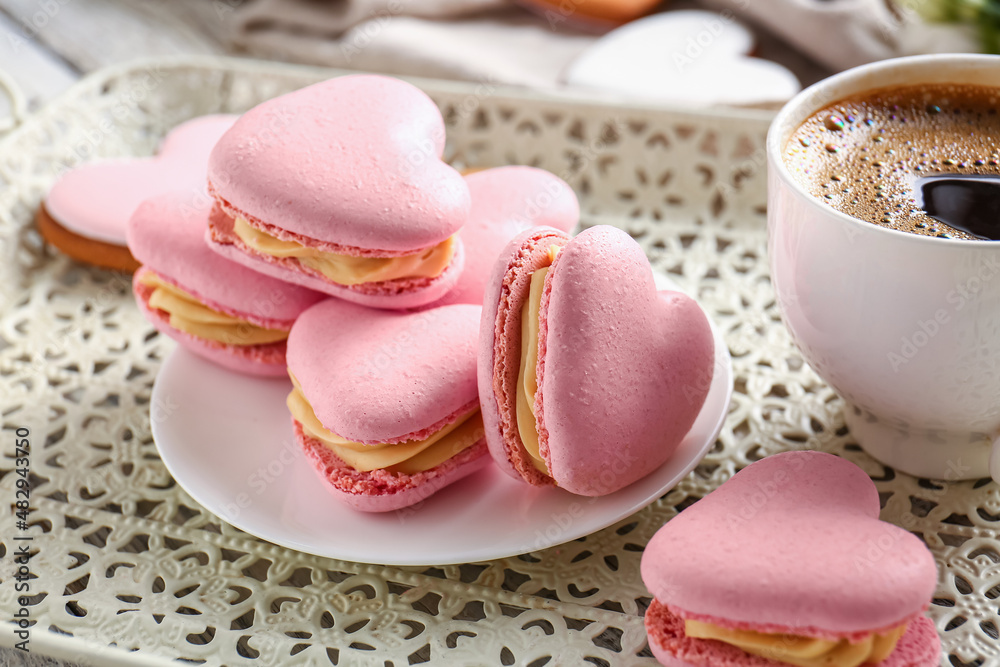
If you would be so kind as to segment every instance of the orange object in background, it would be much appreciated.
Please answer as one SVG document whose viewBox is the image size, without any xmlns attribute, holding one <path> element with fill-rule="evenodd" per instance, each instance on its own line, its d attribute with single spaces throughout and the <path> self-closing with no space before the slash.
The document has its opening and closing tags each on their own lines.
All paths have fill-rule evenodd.
<svg viewBox="0 0 1000 667">
<path fill-rule="evenodd" d="M 552 28 L 563 24 L 592 29 L 609 29 L 645 15 L 660 4 L 662 0 L 517 0 L 518 3 L 544 16 Z"/>
</svg>

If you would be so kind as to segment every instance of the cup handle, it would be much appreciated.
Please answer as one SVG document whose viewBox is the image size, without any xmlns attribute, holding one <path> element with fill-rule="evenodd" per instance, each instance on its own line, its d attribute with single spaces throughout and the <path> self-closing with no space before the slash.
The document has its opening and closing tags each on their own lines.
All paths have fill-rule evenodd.
<svg viewBox="0 0 1000 667">
<path fill-rule="evenodd" d="M 1000 484 L 1000 434 L 994 437 L 991 447 L 989 462 L 990 475 L 995 482 Z"/>
</svg>

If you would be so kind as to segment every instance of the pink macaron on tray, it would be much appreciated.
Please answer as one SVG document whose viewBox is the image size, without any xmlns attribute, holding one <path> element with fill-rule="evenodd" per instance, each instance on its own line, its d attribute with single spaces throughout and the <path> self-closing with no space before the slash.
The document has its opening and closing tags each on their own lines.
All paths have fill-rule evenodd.
<svg viewBox="0 0 1000 667">
<path fill-rule="evenodd" d="M 257 105 L 346 72 L 240 60 L 192 58 L 135 63 L 94 73 L 0 140 L 0 403 L 6 437 L 0 491 L 14 509 L 19 477 L 31 481 L 31 511 L 1 518 L 0 605 L 18 609 L 16 550 L 30 544 L 32 649 L 103 664 L 165 664 L 179 659 L 212 665 L 560 664 L 647 665 L 702 651 L 674 640 L 691 604 L 748 581 L 762 602 L 785 581 L 801 610 L 836 589 L 839 618 L 854 619 L 850 570 L 825 571 L 823 548 L 795 548 L 794 523 L 815 516 L 873 537 L 857 557 L 868 580 L 898 593 L 879 573 L 903 549 L 914 555 L 906 613 L 917 619 L 938 571 L 932 604 L 911 626 L 886 627 L 895 607 L 862 628 L 892 634 L 911 655 L 940 635 L 943 665 L 1000 664 L 995 595 L 1000 581 L 1000 497 L 989 481 L 948 483 L 914 478 L 884 467 L 860 450 L 843 422 L 843 402 L 803 361 L 779 317 L 768 273 L 765 229 L 767 112 L 639 108 L 507 89 L 493 84 L 411 80 L 415 87 L 345 78 L 355 109 L 331 108 L 314 87 L 282 104 Z M 77 263 L 41 241 L 32 221 L 60 173 L 93 159 L 150 156 L 172 128 L 201 115 L 246 113 L 216 147 L 208 166 L 209 188 L 183 200 L 167 195 L 147 200 L 116 233 L 142 266 L 135 278 Z M 420 125 L 427 138 L 404 157 L 435 197 L 414 207 L 435 212 L 436 227 L 372 239 L 360 227 L 323 240 L 323 250 L 350 248 L 384 277 L 349 287 L 281 258 L 289 239 L 314 237 L 326 182 L 334 200 L 348 200 L 354 177 L 296 157 L 311 140 L 294 115 L 312 108 L 316 133 L 390 123 Z M 702 530 L 695 519 L 751 511 L 759 494 L 786 498 L 768 506 L 768 530 L 737 568 L 726 554 L 738 529 Z M 164 304 L 191 303 L 192 293 L 213 306 L 212 323 L 256 341 L 238 353 L 179 329 Z M 369 209 L 391 210 L 384 185 L 397 175 L 376 138 L 360 131 L 346 151 L 361 165 L 372 155 L 389 180 L 369 186 Z M 393 458 L 391 445 L 439 433 L 465 443 L 442 478 L 414 461 L 451 462 L 431 443 L 408 459 Z M 676 433 L 676 451 L 665 461 L 639 449 L 609 454 L 600 444 L 625 432 L 642 442 L 645 430 Z M 541 448 L 510 450 L 526 433 L 512 414 L 537 381 L 547 392 L 538 399 Z M 514 214 L 540 219 L 547 227 L 521 231 L 490 272 L 475 251 L 493 243 Z M 550 330 L 527 355 L 545 356 L 538 378 L 518 375 L 518 347 L 530 311 Z M 629 329 L 625 346 L 570 316 L 598 300 Z M 681 522 L 666 522 L 764 456 L 805 449 L 837 454 L 768 459 Z M 397 262 L 421 248 L 439 270 L 390 290 Z M 604 397 L 602 430 L 584 428 L 569 401 L 579 393 Z M 450 244 L 470 191 L 475 215 L 489 221 Z M 642 366 L 666 360 L 681 370 L 672 383 L 656 376 L 632 383 Z M 818 481 L 774 486 L 769 466 L 791 475 L 807 464 Z M 289 153 L 282 171 L 257 163 L 259 144 Z M 811 510 L 817 484 L 842 501 L 842 508 Z M 653 395 L 692 405 L 667 419 L 648 398 Z M 526 192 L 539 210 L 513 212 L 508 191 Z M 804 532 L 842 551 L 842 541 L 812 525 Z M 0 622 L 0 645 L 18 642 L 17 625 Z M 384 93 L 406 103 L 365 108 L 366 98 Z M 790 611 L 768 603 L 769 622 L 780 627 Z M 94 188 L 92 205 L 115 199 L 115 188 Z M 523 164 L 555 174 L 551 181 L 525 170 L 492 170 Z M 669 332 L 684 344 L 665 349 L 654 332 Z M 614 370 L 599 378 L 586 371 L 610 360 Z M 16 455 L 15 438 L 30 440 L 30 456 Z M 792 544 L 772 563 L 767 544 Z M 472 346 L 483 321 L 496 327 Z M 303 204 L 290 217 L 283 195 Z"/>
</svg>

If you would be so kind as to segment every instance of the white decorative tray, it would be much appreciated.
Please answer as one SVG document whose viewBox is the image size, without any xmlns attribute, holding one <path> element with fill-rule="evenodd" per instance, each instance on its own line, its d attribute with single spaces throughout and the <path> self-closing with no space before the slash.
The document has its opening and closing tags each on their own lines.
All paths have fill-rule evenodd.
<svg viewBox="0 0 1000 667">
<path fill-rule="evenodd" d="M 778 317 L 766 263 L 764 142 L 767 114 L 703 113 L 571 103 L 488 86 L 416 80 L 442 107 L 449 129 L 448 155 L 458 166 L 537 165 L 564 177 L 580 194 L 585 224 L 612 223 L 635 235 L 655 264 L 701 301 L 722 331 L 733 355 L 736 391 L 720 440 L 700 466 L 664 497 L 626 520 L 585 538 L 525 556 L 481 563 L 427 568 L 362 565 L 305 555 L 264 543 L 220 522 L 178 488 L 160 460 L 150 435 L 150 419 L 168 418 L 171 405 L 149 405 L 152 382 L 172 343 L 153 332 L 134 307 L 127 277 L 77 265 L 43 246 L 32 227 L 33 212 L 57 173 L 81 157 L 149 154 L 166 130 L 193 115 L 242 111 L 265 99 L 338 73 L 328 70 L 224 59 L 188 59 L 134 64 L 95 73 L 0 141 L 0 413 L 4 422 L 0 496 L 8 507 L 15 503 L 15 428 L 31 430 L 32 527 L 19 532 L 13 511 L 0 519 L 0 609 L 16 610 L 14 536 L 32 534 L 31 650 L 101 664 L 157 664 L 180 660 L 212 665 L 406 665 L 424 662 L 453 665 L 652 665 L 641 620 L 649 599 L 638 574 L 641 550 L 660 525 L 755 459 L 786 449 L 809 448 L 837 453 L 861 465 L 876 481 L 884 503 L 883 517 L 923 537 L 939 561 L 941 582 L 930 612 L 944 640 L 943 665 L 999 665 L 1000 488 L 988 481 L 943 484 L 896 474 L 860 452 L 844 425 L 841 400 L 803 363 Z M 13 645 L 15 625 L 0 622 L 0 641 Z M 573 517 L 551 517 L 555 526 Z"/>
</svg>

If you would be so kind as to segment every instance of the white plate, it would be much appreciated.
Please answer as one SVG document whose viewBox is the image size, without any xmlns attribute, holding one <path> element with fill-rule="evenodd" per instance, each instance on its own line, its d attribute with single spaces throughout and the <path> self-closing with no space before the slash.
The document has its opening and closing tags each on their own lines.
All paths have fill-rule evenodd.
<svg viewBox="0 0 1000 667">
<path fill-rule="evenodd" d="M 153 436 L 165 464 L 178 483 L 201 505 L 236 527 L 278 545 L 321 556 L 359 562 L 393 565 L 439 565 L 496 559 L 547 548 L 600 530 L 634 513 L 668 491 L 695 467 L 714 443 L 727 413 L 733 385 L 730 357 L 722 337 L 715 330 L 716 366 L 707 400 L 694 425 L 670 460 L 642 480 L 613 494 L 598 498 L 580 497 L 556 488 L 536 488 L 511 478 L 492 465 L 448 487 L 417 506 L 387 513 L 360 513 L 340 503 L 328 493 L 294 441 L 285 399 L 292 386 L 287 379 L 256 379 L 222 369 L 178 347 L 163 364 L 153 390 L 151 416 Z"/>
</svg>

